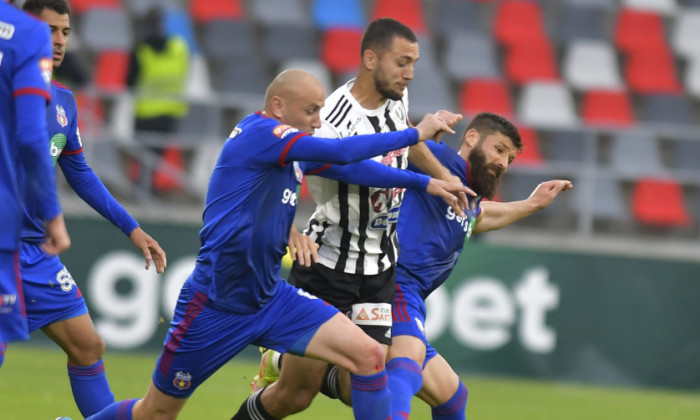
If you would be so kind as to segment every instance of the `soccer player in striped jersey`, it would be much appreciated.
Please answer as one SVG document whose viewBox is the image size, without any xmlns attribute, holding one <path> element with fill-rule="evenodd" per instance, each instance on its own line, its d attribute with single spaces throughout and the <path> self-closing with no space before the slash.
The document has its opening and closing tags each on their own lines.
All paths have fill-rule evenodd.
<svg viewBox="0 0 700 420">
<path fill-rule="evenodd" d="M 384 346 L 391 345 L 391 309 L 395 287 L 395 267 L 398 247 L 396 228 L 401 203 L 405 192 L 404 188 L 374 188 L 310 176 L 308 182 L 309 190 L 317 204 L 304 232 L 319 245 L 318 254 L 319 263 L 308 267 L 294 263 L 288 282 L 329 302 L 345 313 L 369 335 Z M 340 87 L 328 97 L 321 112 L 322 126 L 316 130 L 316 136 L 339 139 L 352 135 L 395 131 L 409 127 L 407 86 L 414 75 L 414 66 L 419 57 L 419 47 L 416 36 L 408 27 L 393 19 L 381 18 L 371 23 L 364 33 L 361 45 L 361 67 L 357 77 Z M 304 410 L 323 386 L 333 387 L 336 369 L 320 361 L 285 355 L 279 380 L 262 395 L 262 402 L 276 419 Z M 460 180 L 439 163 L 424 144 L 417 147 L 396 149 L 374 157 L 375 161 L 394 168 L 407 169 L 409 162 L 432 176 L 462 184 Z M 446 111 L 438 113 L 455 125 L 461 117 Z M 264 368 L 253 387 L 266 386 Z M 455 213 L 463 216 L 462 205 L 456 207 Z M 342 371 L 343 381 L 348 384 L 347 371 Z M 263 358 L 263 363 L 267 363 L 268 352 Z M 335 393 L 324 388 L 324 393 Z M 349 392 L 343 400 L 349 401 Z"/>
<path fill-rule="evenodd" d="M 572 188 L 572 183 L 564 180 L 552 180 L 540 184 L 526 200 L 504 203 L 481 200 L 493 198 L 500 178 L 522 148 L 522 142 L 517 129 L 503 117 L 490 113 L 483 113 L 474 117 L 465 130 L 459 150 L 455 150 L 443 143 L 425 142 L 440 162 L 479 195 L 469 198 L 469 204 L 464 217 L 456 215 L 451 208 L 417 191 L 407 189 L 397 229 L 402 248 L 397 263 L 397 281 L 393 309 L 392 344 L 389 350 L 387 366 L 394 418 L 409 418 L 411 398 L 416 394 L 431 406 L 433 420 L 464 420 L 467 398 L 467 389 L 447 362 L 427 341 L 424 329 L 426 313 L 425 299 L 447 279 L 457 263 L 464 246 L 472 234 L 499 229 L 548 206 L 560 192 Z M 418 168 L 409 165 L 409 169 L 420 172 Z"/>
<path fill-rule="evenodd" d="M 29 336 L 19 271 L 18 252 L 20 245 L 22 211 L 26 199 L 30 197 L 38 201 L 37 212 L 38 220 L 46 226 L 45 234 L 37 241 L 44 251 L 55 255 L 70 246 L 70 240 L 66 231 L 56 191 L 55 176 L 47 153 L 46 103 L 50 96 L 48 88 L 52 65 L 48 29 L 44 24 L 2 0 L 0 4 L 0 199 L 0 282 L 0 366 L 4 360 L 6 343 L 11 340 L 26 340 Z"/>
<path fill-rule="evenodd" d="M 74 399 L 82 415 L 86 417 L 97 412 L 114 401 L 105 373 L 102 358 L 105 345 L 94 326 L 81 293 L 70 273 L 57 256 L 47 254 L 40 246 L 45 231 L 39 214 L 40 200 L 29 196 L 25 211 L 19 260 L 29 331 L 40 329 L 63 349 L 67 356 L 67 371 Z M 45 144 L 45 153 L 49 151 L 54 164 L 58 163 L 69 184 L 84 201 L 121 230 L 144 255 L 147 270 L 153 259 L 158 273 L 162 273 L 166 264 L 166 255 L 156 241 L 151 238 L 112 196 L 86 162 L 78 128 L 78 119 L 76 103 L 72 92 L 54 79 L 50 86 L 51 98 L 44 124 L 48 127 L 49 138 Z M 27 0 L 22 7 L 48 24 L 51 31 L 53 47 L 53 67 L 58 68 L 63 60 L 71 29 L 69 7 L 65 0 Z"/>
<path fill-rule="evenodd" d="M 423 141 L 442 131 L 452 131 L 440 117 L 429 115 L 416 127 L 397 132 L 351 137 L 342 142 L 310 136 L 320 125 L 319 112 L 325 100 L 324 88 L 312 75 L 299 70 L 287 70 L 276 77 L 267 89 L 264 111 L 247 116 L 232 131 L 222 150 L 209 183 L 200 235 L 201 245 L 195 268 L 181 290 L 171 325 L 149 389 L 142 400 L 129 400 L 112 404 L 89 419 L 170 419 L 176 417 L 194 390 L 212 374 L 250 343 L 338 364 L 352 372 L 351 389 L 355 417 L 362 420 L 387 419 L 390 413 L 384 350 L 333 306 L 283 281 L 279 276 L 282 258 L 289 239 L 296 207 L 296 190 L 304 175 L 313 172 L 347 182 L 388 187 L 392 185 L 426 190 L 445 198 L 456 206 L 457 198 L 452 194 L 467 188 L 407 171 L 402 171 L 369 161 L 358 161 Z M 257 419 L 271 419 L 261 404 L 258 393 L 244 402 L 241 408 Z M 336 164 L 359 162 L 352 165 L 330 165 L 325 162 Z"/>
</svg>

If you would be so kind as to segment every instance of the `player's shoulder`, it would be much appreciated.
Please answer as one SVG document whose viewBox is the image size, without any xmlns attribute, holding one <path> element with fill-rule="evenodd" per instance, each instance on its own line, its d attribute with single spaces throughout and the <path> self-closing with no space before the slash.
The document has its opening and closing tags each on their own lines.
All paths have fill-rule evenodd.
<svg viewBox="0 0 700 420">
<path fill-rule="evenodd" d="M 48 37 L 47 26 L 44 22 L 33 16 L 16 8 L 8 3 L 0 2 L 0 39 L 3 40 L 17 39 L 21 44 L 19 51 L 27 50 L 26 45 L 30 42 L 39 40 L 42 41 L 48 41 Z"/>
<path fill-rule="evenodd" d="M 60 82 L 52 78 L 51 85 L 52 95 L 58 95 L 62 98 L 68 99 L 73 102 L 75 102 L 75 98 L 73 92 L 66 86 Z"/>
<path fill-rule="evenodd" d="M 233 137 L 239 133 L 250 135 L 255 135 L 256 137 L 268 135 L 283 139 L 287 138 L 291 134 L 299 132 L 299 130 L 289 125 L 282 123 L 275 119 L 270 117 L 260 111 L 249 115 L 241 121 L 230 137 Z"/>
</svg>

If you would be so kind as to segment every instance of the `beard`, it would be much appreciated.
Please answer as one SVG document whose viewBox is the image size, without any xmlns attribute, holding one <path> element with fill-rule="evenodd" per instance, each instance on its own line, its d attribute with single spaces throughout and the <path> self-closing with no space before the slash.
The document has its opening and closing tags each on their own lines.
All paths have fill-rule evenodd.
<svg viewBox="0 0 700 420">
<path fill-rule="evenodd" d="M 468 158 L 469 166 L 469 173 L 471 181 L 471 187 L 476 193 L 488 199 L 492 199 L 496 192 L 501 177 L 505 171 L 501 166 L 493 164 L 487 165 L 485 155 L 480 145 L 477 145 L 470 153 Z M 489 171 L 490 169 L 493 173 Z"/>
<path fill-rule="evenodd" d="M 381 68 L 378 68 L 373 75 L 376 90 L 385 98 L 392 100 L 397 101 L 401 100 L 403 96 L 403 92 L 397 92 L 389 88 L 389 82 L 385 79 L 383 71 L 381 71 Z"/>
</svg>

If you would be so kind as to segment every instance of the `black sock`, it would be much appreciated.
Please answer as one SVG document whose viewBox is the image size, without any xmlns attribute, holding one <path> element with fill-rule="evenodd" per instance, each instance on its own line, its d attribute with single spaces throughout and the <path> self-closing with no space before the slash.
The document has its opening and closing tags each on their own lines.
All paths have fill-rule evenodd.
<svg viewBox="0 0 700 420">
<path fill-rule="evenodd" d="M 324 377 L 324 378 L 320 392 L 330 398 L 334 399 L 338 399 L 340 394 L 339 373 L 339 368 L 334 365 L 329 365 Z"/>
<path fill-rule="evenodd" d="M 236 414 L 230 420 L 257 420 L 261 419 L 268 420 L 277 420 L 267 412 L 263 406 L 261 399 L 261 396 L 264 389 L 261 389 L 253 394 L 245 401 L 243 403 Z"/>
</svg>

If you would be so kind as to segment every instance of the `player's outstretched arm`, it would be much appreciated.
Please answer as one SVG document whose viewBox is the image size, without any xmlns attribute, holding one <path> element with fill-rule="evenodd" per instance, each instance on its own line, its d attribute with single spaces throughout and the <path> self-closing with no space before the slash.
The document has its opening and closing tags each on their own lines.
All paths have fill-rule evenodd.
<svg viewBox="0 0 700 420">
<path fill-rule="evenodd" d="M 543 209 L 550 205 L 559 193 L 573 188 L 572 182 L 568 180 L 551 180 L 539 184 L 526 200 L 502 203 L 502 202 L 483 201 L 481 204 L 482 211 L 478 218 L 474 228 L 474 233 L 486 232 L 486 231 L 499 229 L 528 216 L 539 210 Z"/>
<path fill-rule="evenodd" d="M 157 273 L 162 274 L 167 265 L 167 260 L 165 251 L 161 247 L 154 239 L 139 227 L 137 227 L 130 233 L 129 237 L 133 244 L 142 252 L 146 262 L 146 268 L 147 270 L 150 266 L 152 260 L 155 264 Z"/>
<path fill-rule="evenodd" d="M 301 265 L 308 267 L 310 267 L 312 263 L 318 263 L 318 253 L 319 245 L 312 240 L 309 236 L 300 233 L 295 226 L 292 226 L 290 230 L 288 246 L 292 260 L 297 262 Z"/>
</svg>

